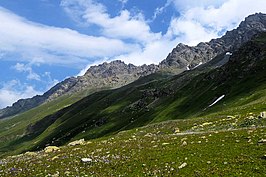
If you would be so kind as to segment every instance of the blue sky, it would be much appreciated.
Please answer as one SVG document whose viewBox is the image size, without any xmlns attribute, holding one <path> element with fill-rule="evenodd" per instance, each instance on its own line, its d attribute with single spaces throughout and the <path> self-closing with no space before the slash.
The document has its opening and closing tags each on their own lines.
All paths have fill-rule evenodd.
<svg viewBox="0 0 266 177">
<path fill-rule="evenodd" d="M 180 42 L 190 45 L 195 45 L 200 42 L 219 37 L 226 31 L 234 28 L 248 15 L 257 12 L 266 12 L 266 0 L 257 0 L 255 4 L 253 0 L 181 0 L 61 0 L 0 0 L 0 62 L 1 66 L 0 75 L 0 108 L 10 105 L 18 99 L 30 97 L 44 92 L 58 82 L 70 76 L 82 75 L 89 66 L 117 59 L 137 65 L 154 63 L 158 63 L 165 58 L 172 49 Z"/>
</svg>

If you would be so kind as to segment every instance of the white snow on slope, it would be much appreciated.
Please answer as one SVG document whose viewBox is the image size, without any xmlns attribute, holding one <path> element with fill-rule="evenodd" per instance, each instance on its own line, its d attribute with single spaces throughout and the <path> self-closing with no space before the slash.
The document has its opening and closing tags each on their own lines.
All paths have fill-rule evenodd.
<svg viewBox="0 0 266 177">
<path fill-rule="evenodd" d="M 221 96 L 217 99 L 211 104 L 207 107 L 211 107 L 221 100 L 226 96 L 224 95 Z"/>
</svg>

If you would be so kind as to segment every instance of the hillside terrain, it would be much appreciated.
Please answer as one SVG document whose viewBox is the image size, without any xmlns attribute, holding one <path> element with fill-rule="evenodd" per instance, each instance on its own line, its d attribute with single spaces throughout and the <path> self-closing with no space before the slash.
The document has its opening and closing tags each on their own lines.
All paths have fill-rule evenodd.
<svg viewBox="0 0 266 177">
<path fill-rule="evenodd" d="M 48 147 L 44 150 L 35 152 L 28 152 L 19 155 L 7 157 L 1 160 L 0 169 L 1 176 L 92 176 L 233 176 L 242 176 L 247 177 L 254 176 L 258 177 L 265 176 L 266 166 L 266 131 L 265 127 L 266 123 L 266 119 L 258 119 L 256 114 L 247 114 L 241 116 L 237 115 L 233 116 L 229 116 L 222 119 L 220 117 L 171 121 L 149 125 L 141 128 L 121 132 L 116 135 L 88 141 L 81 140 L 72 142 L 65 146 L 59 147 Z"/>
<path fill-rule="evenodd" d="M 16 153 L 24 152 L 26 150 L 38 150 L 50 145 L 62 145 L 72 140 L 84 138 L 87 139 L 92 139 L 114 134 L 121 131 L 130 129 L 161 121 L 199 117 L 217 116 L 222 118 L 233 113 L 241 116 L 251 112 L 258 114 L 266 109 L 266 72 L 265 68 L 266 64 L 265 56 L 266 48 L 266 35 L 264 34 L 248 42 L 232 55 L 227 63 L 219 67 L 211 67 L 220 60 L 222 56 L 218 56 L 219 60 L 215 59 L 205 65 L 183 73 L 178 75 L 173 76 L 160 73 L 151 74 L 123 87 L 116 89 L 97 92 L 86 97 L 75 103 L 47 116 L 44 110 L 42 114 L 37 116 L 34 109 L 19 116 L 14 119 L 9 119 L 1 121 L 2 130 L 0 134 L 2 138 L 2 142 L 0 148 L 3 154 Z M 48 109 L 47 105 L 39 110 Z M 222 98 L 221 100 L 217 102 L 218 98 Z M 51 104 L 52 107 L 58 104 Z M 24 119 L 28 120 L 28 124 Z M 8 126 L 8 130 L 4 128 Z"/>
</svg>

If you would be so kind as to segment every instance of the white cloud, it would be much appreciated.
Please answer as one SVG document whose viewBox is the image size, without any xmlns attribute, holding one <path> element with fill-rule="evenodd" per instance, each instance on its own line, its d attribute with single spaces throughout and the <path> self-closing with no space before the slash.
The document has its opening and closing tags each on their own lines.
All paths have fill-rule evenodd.
<svg viewBox="0 0 266 177">
<path fill-rule="evenodd" d="M 0 109 L 6 107 L 6 106 L 10 106 L 15 102 L 20 99 L 27 98 L 29 98 L 38 94 L 41 94 L 41 92 L 35 90 L 33 86 L 25 85 L 21 84 L 19 81 L 15 80 L 12 80 L 8 82 L 3 84 L 2 88 L 0 90 Z"/>
<path fill-rule="evenodd" d="M 119 15 L 112 17 L 108 13 L 107 9 L 104 5 L 93 0 L 62 0 L 61 5 L 64 9 L 72 18 L 80 23 L 85 23 L 88 25 L 95 25 L 99 27 L 102 34 L 107 37 L 119 39 L 126 41 L 130 41 L 142 47 L 131 52 L 107 58 L 105 58 L 99 62 L 114 60 L 118 59 L 126 62 L 127 63 L 132 63 L 137 65 L 155 63 L 159 63 L 171 50 L 176 44 L 173 43 L 172 39 L 170 40 L 166 39 L 161 33 L 153 33 L 150 28 L 149 23 L 145 19 L 144 15 L 140 12 L 132 14 L 127 10 L 121 10 Z M 89 66 L 93 64 L 90 64 L 77 75 L 81 75 L 85 73 Z M 97 60 L 93 65 L 99 63 Z"/>
<path fill-rule="evenodd" d="M 136 65 L 149 64 L 157 64 L 165 58 L 166 58 L 168 54 L 176 45 L 178 41 L 176 39 L 172 40 L 165 38 L 163 38 L 163 39 L 151 42 L 152 43 L 149 43 L 141 50 L 136 51 L 126 55 L 123 55 L 112 58 L 112 60 L 121 60 L 126 62 L 127 63 L 132 63 Z"/>
<path fill-rule="evenodd" d="M 68 14 L 75 20 L 82 21 L 87 24 L 96 25 L 100 27 L 103 35 L 108 37 L 120 39 L 130 39 L 135 40 L 139 42 L 149 42 L 153 40 L 157 40 L 161 38 L 161 33 L 155 33 L 151 32 L 151 30 L 149 26 L 146 22 L 144 17 L 142 13 L 138 13 L 133 15 L 127 10 L 121 10 L 119 15 L 114 17 L 110 17 L 105 6 L 103 4 L 99 3 L 94 0 L 62 0 L 61 5 Z"/>
<path fill-rule="evenodd" d="M 173 0 L 166 0 L 168 1 L 164 4 L 165 5 L 161 7 L 157 7 L 154 12 L 152 19 L 152 21 L 156 19 L 158 15 L 160 15 L 172 4 Z"/>
<path fill-rule="evenodd" d="M 266 12 L 266 1 L 262 0 L 257 0 L 255 4 L 253 0 L 226 0 L 214 1 L 210 0 L 194 1 L 190 0 L 186 1 L 176 0 L 171 1 L 175 4 L 177 9 L 180 10 L 181 16 L 173 18 L 169 27 L 168 31 L 166 35 L 169 37 L 175 37 L 180 39 L 179 41 L 187 44 L 194 45 L 198 44 L 200 42 L 204 42 L 208 41 L 213 38 L 219 37 L 226 31 L 231 30 L 237 27 L 242 20 L 248 15 L 253 14 L 257 12 Z"/>
<path fill-rule="evenodd" d="M 176 8 L 179 12 L 186 11 L 192 8 L 199 7 L 207 8 L 211 6 L 212 7 L 218 7 L 222 5 L 223 4 L 229 0 L 184 0 L 186 1 L 182 0 L 168 0 L 169 3 L 169 1 L 173 2 Z"/>
<path fill-rule="evenodd" d="M 0 7 L 0 19 L 1 23 L 0 34 L 0 43 L 1 47 L 0 52 L 5 54 L 5 58 L 8 58 L 8 54 L 14 57 L 15 53 L 17 58 L 26 61 L 33 62 L 70 65 L 73 66 L 73 64 L 80 65 L 86 63 L 91 59 L 112 56 L 133 51 L 139 46 L 137 45 L 127 44 L 120 40 L 101 37 L 90 36 L 81 34 L 73 30 L 42 25 L 33 23 L 10 12 L 5 9 Z"/>
<path fill-rule="evenodd" d="M 211 0 L 202 0 L 198 1 L 190 0 L 186 1 L 180 0 L 168 0 L 164 6 L 155 9 L 153 19 L 162 14 L 169 6 L 174 5 L 181 15 L 177 17 L 173 17 L 169 26 L 166 34 L 157 33 L 153 33 L 149 27 L 149 23 L 145 21 L 144 15 L 140 13 L 134 16 L 128 10 L 121 10 L 119 15 L 112 17 L 108 12 L 106 7 L 97 1 L 91 0 L 76 0 L 72 1 L 68 0 L 63 0 L 61 4 L 67 13 L 74 19 L 89 25 L 97 25 L 105 36 L 111 37 L 123 40 L 126 39 L 131 39 L 133 40 L 142 47 L 132 52 L 111 57 L 107 60 L 112 60 L 117 59 L 125 61 L 127 63 L 132 63 L 137 65 L 153 63 L 158 63 L 167 56 L 167 55 L 179 42 L 194 46 L 200 42 L 206 42 L 214 38 L 220 37 L 226 30 L 230 30 L 234 28 L 248 15 L 260 11 L 265 11 L 266 1 L 260 0 L 255 3 L 250 0 L 219 0 L 215 1 Z M 89 65 L 79 74 L 84 74 Z"/>
<path fill-rule="evenodd" d="M 200 23 L 196 21 L 185 19 L 187 18 L 178 17 L 180 18 L 174 18 L 172 19 L 169 27 L 167 32 L 165 36 L 174 38 L 179 41 L 188 45 L 196 45 L 200 42 L 206 42 L 210 40 L 211 39 L 218 37 L 217 31 L 213 31 L 212 29 L 207 28 Z"/>
<path fill-rule="evenodd" d="M 16 65 L 12 67 L 14 69 L 19 72 L 24 72 L 28 74 L 27 77 L 28 80 L 35 80 L 39 81 L 41 80 L 39 75 L 33 71 L 33 70 L 30 64 L 16 63 Z"/>
</svg>

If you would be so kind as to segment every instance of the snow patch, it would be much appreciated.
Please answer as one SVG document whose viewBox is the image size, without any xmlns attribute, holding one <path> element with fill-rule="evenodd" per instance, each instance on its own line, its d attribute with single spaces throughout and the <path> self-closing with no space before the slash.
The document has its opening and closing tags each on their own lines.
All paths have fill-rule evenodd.
<svg viewBox="0 0 266 177">
<path fill-rule="evenodd" d="M 232 56 L 232 53 L 231 52 L 227 52 L 226 55 Z"/>
<path fill-rule="evenodd" d="M 202 62 L 201 62 L 192 69 L 194 69 L 198 67 L 204 63 Z"/>
<path fill-rule="evenodd" d="M 190 70 L 189 65 L 187 65 L 186 70 Z"/>
<path fill-rule="evenodd" d="M 224 95 L 221 96 L 217 99 L 211 104 L 207 107 L 211 107 L 221 100 L 226 96 Z"/>
</svg>

